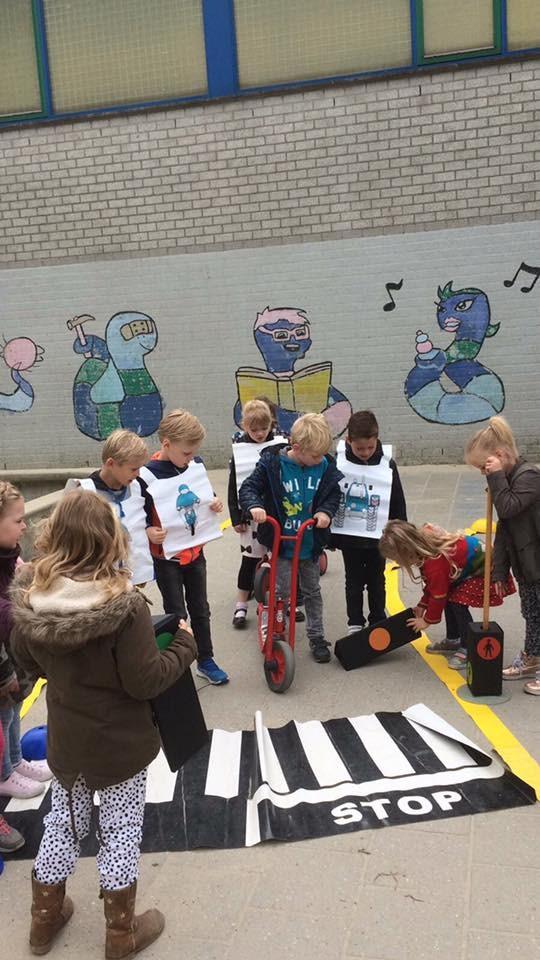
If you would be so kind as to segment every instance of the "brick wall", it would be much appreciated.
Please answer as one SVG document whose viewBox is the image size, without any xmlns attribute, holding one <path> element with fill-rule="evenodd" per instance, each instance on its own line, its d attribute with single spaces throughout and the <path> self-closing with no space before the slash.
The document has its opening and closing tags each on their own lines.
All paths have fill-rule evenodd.
<svg viewBox="0 0 540 960">
<path fill-rule="evenodd" d="M 400 457 L 410 462 L 459 460 L 471 426 L 427 423 L 404 398 L 404 382 L 414 363 L 416 330 L 428 332 L 436 346 L 447 346 L 451 338 L 438 329 L 433 303 L 439 285 L 474 286 L 486 292 L 498 333 L 483 344 L 479 361 L 500 378 L 506 392 L 505 409 L 526 452 L 538 457 L 538 287 L 527 294 L 502 286 L 522 261 L 537 264 L 540 235 L 538 220 L 540 152 L 535 145 L 540 64 L 532 61 L 395 79 L 75 123 L 0 131 L 0 331 L 6 340 L 26 336 L 45 348 L 44 362 L 26 373 L 35 397 L 29 408 L 23 389 L 14 385 L 9 365 L 0 363 L 1 464 L 4 468 L 94 464 L 100 448 L 74 425 L 72 385 L 80 363 L 65 321 L 84 312 L 96 317 L 86 329 L 102 337 L 109 318 L 121 311 L 140 311 L 155 319 L 160 341 L 145 361 L 166 405 L 191 407 L 208 426 L 207 456 L 214 465 L 225 463 L 236 395 L 235 370 L 244 365 L 264 366 L 251 334 L 256 314 L 268 305 L 305 308 L 312 325 L 313 345 L 305 362 L 333 361 L 333 383 L 355 408 L 372 405 Z M 394 312 L 383 312 L 387 281 L 405 280 Z"/>
<path fill-rule="evenodd" d="M 538 180 L 540 152 L 535 141 L 538 130 L 536 102 L 540 85 L 540 62 L 528 61 L 292 93 L 60 125 L 0 131 L 0 264 L 62 263 L 65 259 L 221 249 L 237 246 L 311 240 L 533 218 L 539 209 Z"/>
</svg>

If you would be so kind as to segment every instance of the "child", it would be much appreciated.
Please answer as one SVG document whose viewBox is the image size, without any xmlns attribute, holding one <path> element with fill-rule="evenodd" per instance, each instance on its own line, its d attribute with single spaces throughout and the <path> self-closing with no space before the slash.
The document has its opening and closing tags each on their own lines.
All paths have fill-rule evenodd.
<svg viewBox="0 0 540 960">
<path fill-rule="evenodd" d="M 452 534 L 434 525 L 426 524 L 421 529 L 408 522 L 393 520 L 387 523 L 379 544 L 379 549 L 383 557 L 393 561 L 403 568 L 414 582 L 423 581 L 424 592 L 415 609 L 415 616 L 408 621 L 408 625 L 418 631 L 426 630 L 429 626 L 440 622 L 444 611 L 447 617 L 448 632 L 454 637 L 459 637 L 460 644 L 448 664 L 454 669 L 464 669 L 466 665 L 466 638 L 468 626 L 472 619 L 468 606 L 482 606 L 483 592 L 483 552 L 479 539 L 458 533 Z M 494 606 L 502 603 L 503 596 L 513 592 L 513 584 L 509 582 L 503 585 L 498 597 L 493 584 L 490 599 Z M 442 652 L 432 648 L 431 652 Z M 419 570 L 417 576 L 413 568 Z"/>
<path fill-rule="evenodd" d="M 11 661 L 10 650 L 12 619 L 11 601 L 9 597 L 9 591 L 19 559 L 20 550 L 19 541 L 26 528 L 24 516 L 25 508 L 24 500 L 19 490 L 8 482 L 0 481 L 0 684 L 0 719 L 3 731 L 4 748 L 0 778 L 0 796 L 23 799 L 39 796 L 45 789 L 45 782 L 51 779 L 52 775 L 45 761 L 27 761 L 22 758 L 20 738 L 20 715 L 21 703 L 30 688 L 23 675 L 18 676 Z"/>
<path fill-rule="evenodd" d="M 163 526 L 152 495 L 155 482 L 176 478 L 185 474 L 191 461 L 202 464 L 202 460 L 196 455 L 206 434 L 204 427 L 194 415 L 185 410 L 177 409 L 166 415 L 159 425 L 158 434 L 161 444 L 160 449 L 147 464 L 139 481 L 146 501 L 147 533 L 154 562 L 155 576 L 162 596 L 165 613 L 176 613 L 180 619 L 186 619 L 188 611 L 198 650 L 196 673 L 216 686 L 229 682 L 228 676 L 214 661 L 210 625 L 210 611 L 207 598 L 206 563 L 202 544 L 181 551 L 171 559 L 166 559 L 162 546 L 168 530 Z M 223 511 L 223 503 L 215 496 L 209 508 L 216 513 Z"/>
<path fill-rule="evenodd" d="M 368 620 L 371 625 L 385 618 L 386 595 L 385 590 L 384 561 L 378 549 L 379 538 L 374 537 L 349 535 L 333 532 L 332 545 L 342 551 L 345 571 L 345 588 L 349 635 L 364 628 L 363 593 L 366 588 L 368 599 Z M 353 414 L 348 422 L 344 454 L 345 461 L 366 466 L 365 477 L 369 478 L 369 467 L 386 466 L 386 481 L 389 487 L 389 508 L 387 516 L 380 518 L 379 529 L 389 519 L 407 520 L 405 498 L 396 463 L 393 459 L 385 458 L 379 436 L 378 423 L 372 411 L 364 410 Z M 338 446 L 338 469 L 346 473 L 346 463 L 342 461 Z M 377 471 L 378 477 L 384 480 L 384 473 Z M 375 489 L 380 489 L 380 479 Z"/>
<path fill-rule="evenodd" d="M 537 676 L 524 685 L 525 692 L 540 696 L 540 470 L 520 457 L 512 431 L 504 418 L 497 416 L 490 419 L 489 425 L 476 433 L 467 443 L 465 453 L 466 461 L 479 469 L 485 475 L 499 519 L 494 542 L 493 578 L 499 593 L 511 567 L 518 583 L 522 615 L 525 621 L 525 640 L 524 649 L 509 666 L 503 669 L 503 678 L 510 681 Z"/>
<path fill-rule="evenodd" d="M 81 840 L 89 833 L 94 791 L 99 795 L 98 867 L 106 921 L 106 956 L 119 958 L 133 955 L 155 940 L 165 927 L 163 915 L 153 908 L 137 918 L 134 914 L 148 766 L 158 753 L 161 744 L 148 701 L 170 686 L 192 663 L 196 647 L 189 631 L 181 628 L 166 651 L 158 650 L 147 603 L 128 581 L 126 537 L 110 505 L 92 492 L 72 491 L 62 499 L 47 522 L 36 544 L 39 557 L 34 567 L 20 573 L 14 582 L 12 643 L 15 658 L 31 675 L 47 677 L 48 757 L 54 775 L 51 810 L 44 819 L 45 830 L 33 870 L 30 946 L 34 954 L 44 954 L 73 911 L 72 901 L 65 895 L 65 881 L 75 871 Z"/>
<path fill-rule="evenodd" d="M 259 525 L 258 538 L 267 548 L 271 548 L 273 540 L 273 528 L 265 522 L 268 514 L 280 523 L 284 535 L 292 536 L 306 519 L 313 517 L 316 525 L 304 534 L 300 556 L 299 579 L 305 603 L 307 634 L 314 659 L 323 664 L 330 660 L 330 651 L 324 635 L 322 598 L 320 588 L 319 557 L 329 540 L 329 526 L 339 504 L 340 494 L 339 481 L 341 477 L 333 459 L 327 454 L 332 442 L 330 432 L 324 415 L 309 413 L 295 420 L 291 430 L 291 446 L 272 447 L 263 451 L 253 474 L 243 482 L 239 496 L 240 505 Z M 278 562 L 277 590 L 282 599 L 288 599 L 290 590 L 291 562 L 294 544 L 286 541 L 282 546 Z"/>
<path fill-rule="evenodd" d="M 66 491 L 79 487 L 96 492 L 113 504 L 120 520 L 129 536 L 130 546 L 128 564 L 132 573 L 132 579 L 135 584 L 143 584 L 154 578 L 153 561 L 146 532 L 145 501 L 137 480 L 140 469 L 148 460 L 148 449 L 143 439 L 131 431 L 119 428 L 111 433 L 102 447 L 102 467 L 85 480 L 67 480 Z"/>
<path fill-rule="evenodd" d="M 256 525 L 244 521 L 244 516 L 238 502 L 237 475 L 234 453 L 229 465 L 228 504 L 233 529 L 240 534 L 242 558 L 237 582 L 238 594 L 232 621 L 233 628 L 240 629 L 245 627 L 247 619 L 248 602 L 252 593 L 256 567 L 266 550 L 256 540 Z M 275 436 L 272 426 L 272 414 L 266 402 L 255 399 L 245 404 L 242 413 L 242 427 L 244 432 L 237 433 L 233 439 L 233 444 L 248 443 L 253 445 L 252 469 L 254 469 L 263 444 L 273 440 Z"/>
</svg>

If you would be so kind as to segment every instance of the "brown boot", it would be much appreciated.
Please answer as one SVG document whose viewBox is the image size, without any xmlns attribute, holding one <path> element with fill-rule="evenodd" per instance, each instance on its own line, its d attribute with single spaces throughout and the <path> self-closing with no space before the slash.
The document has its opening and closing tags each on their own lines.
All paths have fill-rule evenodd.
<svg viewBox="0 0 540 960">
<path fill-rule="evenodd" d="M 156 940 L 163 931 L 165 924 L 165 917 L 156 909 L 150 909 L 139 916 L 135 916 L 135 905 L 137 884 L 136 881 L 129 887 L 114 891 L 100 890 L 104 901 L 104 910 L 106 921 L 106 936 L 105 955 L 108 960 L 118 960 L 132 956 L 142 950 Z"/>
<path fill-rule="evenodd" d="M 73 912 L 73 904 L 70 898 L 65 895 L 65 882 L 54 884 L 46 884 L 40 883 L 32 872 L 32 902 L 31 913 L 32 919 L 29 939 L 31 952 L 36 955 L 46 954 L 50 949 L 55 938 L 64 925 L 68 922 Z"/>
</svg>

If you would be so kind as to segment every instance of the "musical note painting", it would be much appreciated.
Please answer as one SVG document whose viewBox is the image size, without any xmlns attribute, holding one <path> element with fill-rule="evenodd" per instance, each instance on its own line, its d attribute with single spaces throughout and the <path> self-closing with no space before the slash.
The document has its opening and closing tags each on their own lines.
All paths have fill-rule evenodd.
<svg viewBox="0 0 540 960">
<path fill-rule="evenodd" d="M 453 425 L 484 421 L 501 412 L 505 403 L 505 393 L 503 383 L 499 376 L 477 359 L 486 339 L 496 335 L 501 324 L 492 322 L 488 295 L 480 288 L 470 287 L 454 290 L 451 281 L 437 291 L 437 324 L 442 332 L 454 335 L 451 343 L 443 347 L 434 345 L 429 335 L 420 329 L 416 333 L 416 354 L 413 367 L 408 374 L 405 383 L 405 396 L 412 409 L 422 418 L 430 422 Z"/>
</svg>

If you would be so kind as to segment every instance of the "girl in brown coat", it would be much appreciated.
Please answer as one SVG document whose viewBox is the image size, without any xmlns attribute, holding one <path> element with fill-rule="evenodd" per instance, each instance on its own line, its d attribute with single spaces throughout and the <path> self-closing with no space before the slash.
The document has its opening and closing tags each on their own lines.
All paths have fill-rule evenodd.
<svg viewBox="0 0 540 960">
<path fill-rule="evenodd" d="M 106 919 L 106 958 L 129 957 L 155 940 L 163 930 L 164 917 L 155 909 L 135 918 L 134 911 L 144 812 L 147 768 L 159 751 L 160 741 L 148 701 L 170 686 L 189 666 L 196 652 L 193 636 L 181 628 L 167 651 L 158 651 L 147 603 L 129 583 L 126 537 L 109 504 L 94 493 L 77 490 L 63 498 L 48 521 L 36 545 L 40 557 L 33 567 L 16 577 L 13 598 L 12 652 L 18 663 L 32 675 L 47 677 L 48 762 L 54 775 L 51 812 L 45 817 L 45 829 L 32 876 L 33 897 L 30 944 L 33 954 L 46 954 L 59 930 L 70 917 L 74 907 L 65 893 L 65 880 L 74 872 L 82 839 L 89 832 L 94 790 L 99 793 L 99 850 L 97 859 Z"/>
<path fill-rule="evenodd" d="M 504 680 L 526 680 L 524 692 L 540 696 L 540 470 L 520 457 L 512 431 L 504 418 L 497 416 L 490 419 L 489 425 L 476 433 L 467 444 L 465 449 L 466 461 L 479 469 L 486 477 L 499 520 L 494 543 L 492 579 L 499 593 L 511 567 L 518 583 L 522 615 L 525 621 L 525 639 L 524 648 L 510 665 L 502 670 Z"/>
</svg>

